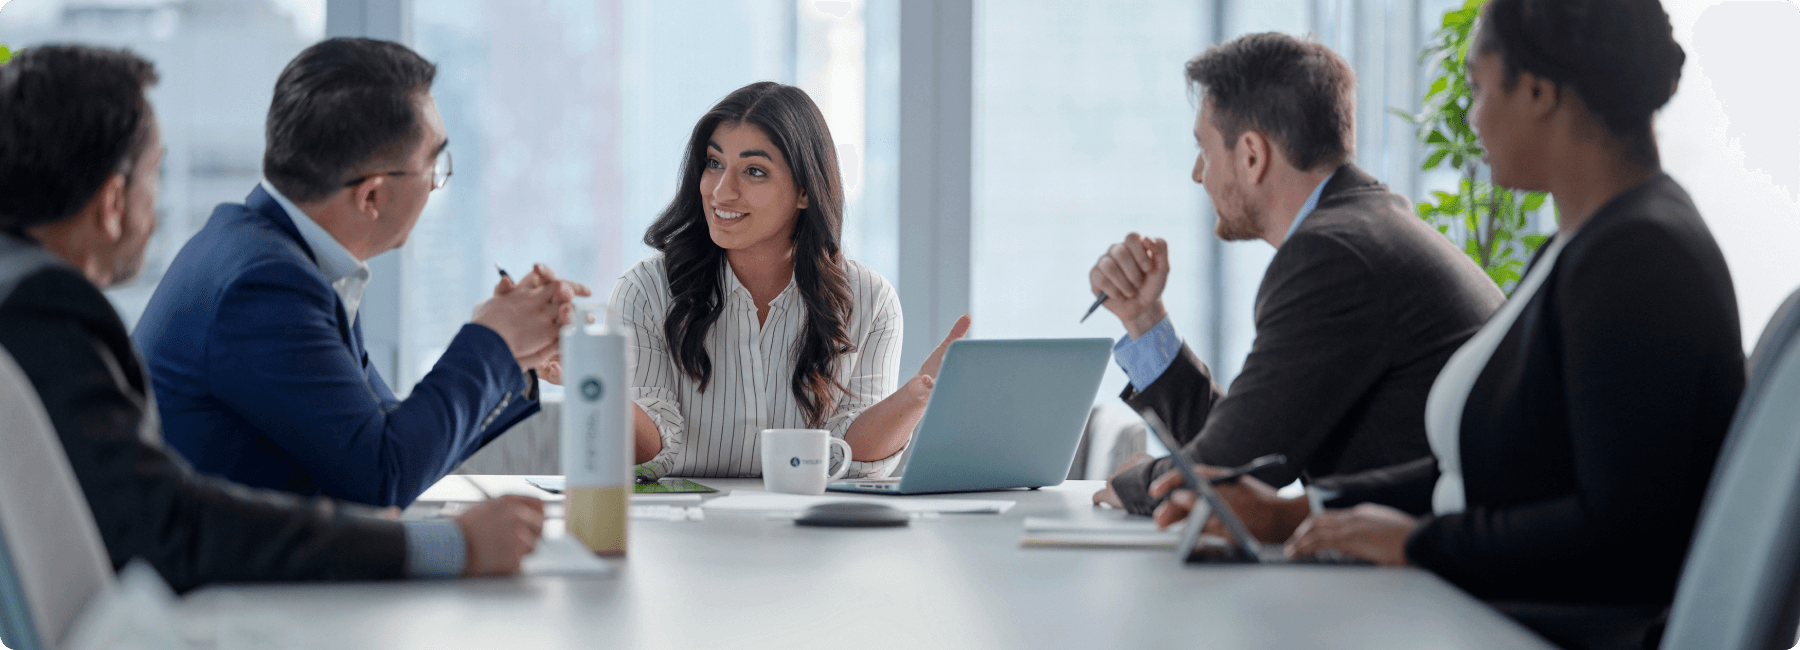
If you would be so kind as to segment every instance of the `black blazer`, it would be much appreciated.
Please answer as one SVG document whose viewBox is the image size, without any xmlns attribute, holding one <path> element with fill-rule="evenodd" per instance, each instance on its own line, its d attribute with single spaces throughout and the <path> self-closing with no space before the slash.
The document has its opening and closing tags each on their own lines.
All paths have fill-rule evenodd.
<svg viewBox="0 0 1800 650">
<path fill-rule="evenodd" d="M 1707 484 L 1746 378 L 1735 294 L 1725 260 L 1687 194 L 1671 178 L 1661 174 L 1603 205 L 1568 241 L 1541 288 L 1527 304 L 1474 384 L 1463 412 L 1459 439 L 1467 508 L 1460 514 L 1425 518 L 1407 540 L 1407 557 L 1482 598 L 1598 603 L 1670 604 Z M 1345 494 L 1333 507 L 1372 497 L 1398 501 L 1417 511 L 1427 511 L 1437 475 L 1435 461 L 1425 461 L 1338 481 Z"/>
<path fill-rule="evenodd" d="M 1312 477 L 1367 470 L 1430 456 L 1423 425 L 1424 402 L 1436 375 L 1452 353 L 1484 323 L 1504 299 L 1494 283 L 1454 245 L 1416 216 L 1408 203 L 1354 165 L 1344 165 L 1328 182 L 1315 209 L 1275 254 L 1259 287 L 1255 307 L 1256 338 L 1242 371 L 1227 393 L 1213 381 L 1208 369 L 1186 346 L 1171 366 L 1140 394 L 1128 385 L 1122 397 L 1139 413 L 1154 411 L 1167 423 L 1190 457 L 1212 465 L 1237 465 L 1268 453 L 1285 453 L 1290 462 L 1258 472 L 1258 478 L 1279 487 L 1299 476 Z M 1148 482 L 1173 467 L 1165 458 L 1119 475 L 1113 486 L 1129 510 L 1146 515 L 1157 504 L 1145 494 Z"/>
<path fill-rule="evenodd" d="M 406 552 L 404 531 L 400 523 L 358 515 L 330 500 L 248 488 L 195 474 L 162 444 L 148 397 L 146 375 L 121 320 L 101 292 L 83 276 L 35 244 L 12 235 L 0 234 L 0 343 L 22 369 L 41 399 L 91 510 L 115 570 L 134 557 L 144 557 L 175 589 L 184 591 L 209 582 L 401 578 Z"/>
</svg>

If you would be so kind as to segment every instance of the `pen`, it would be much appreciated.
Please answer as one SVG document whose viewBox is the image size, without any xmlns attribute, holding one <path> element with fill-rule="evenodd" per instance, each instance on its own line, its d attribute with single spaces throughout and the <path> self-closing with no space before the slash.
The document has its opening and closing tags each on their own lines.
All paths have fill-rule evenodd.
<svg viewBox="0 0 1800 650">
<path fill-rule="evenodd" d="M 1107 300 L 1108 296 L 1103 290 L 1097 297 L 1084 314 L 1078 323 L 1084 322 L 1093 313 Z"/>
<path fill-rule="evenodd" d="M 1285 455 L 1277 453 L 1259 457 L 1243 465 L 1233 468 L 1224 474 L 1209 480 L 1212 485 L 1220 485 L 1234 481 L 1249 473 L 1268 466 L 1286 463 Z"/>
<path fill-rule="evenodd" d="M 506 270 L 497 263 L 495 265 L 496 269 L 501 277 L 505 279 L 510 279 L 510 276 Z"/>
</svg>

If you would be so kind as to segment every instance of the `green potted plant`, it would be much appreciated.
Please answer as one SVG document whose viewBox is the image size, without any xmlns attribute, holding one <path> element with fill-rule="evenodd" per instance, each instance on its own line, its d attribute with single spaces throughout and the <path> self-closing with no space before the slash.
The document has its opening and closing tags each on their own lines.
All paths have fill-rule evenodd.
<svg viewBox="0 0 1800 650">
<path fill-rule="evenodd" d="M 1430 43 L 1422 53 L 1421 62 L 1437 61 L 1437 75 L 1423 98 L 1421 111 L 1416 114 L 1396 109 L 1391 111 L 1417 126 L 1419 136 L 1428 153 L 1420 169 L 1429 170 L 1445 166 L 1457 170 L 1461 179 L 1456 192 L 1433 191 L 1434 200 L 1417 203 L 1418 215 L 1454 241 L 1459 240 L 1465 253 L 1508 293 L 1521 277 L 1527 259 L 1546 241 L 1547 235 L 1528 232 L 1527 215 L 1543 206 L 1548 194 L 1541 192 L 1517 193 L 1481 179 L 1483 152 L 1466 116 L 1471 106 L 1466 64 L 1472 29 L 1486 0 L 1466 0 L 1462 6 L 1446 12 Z"/>
</svg>

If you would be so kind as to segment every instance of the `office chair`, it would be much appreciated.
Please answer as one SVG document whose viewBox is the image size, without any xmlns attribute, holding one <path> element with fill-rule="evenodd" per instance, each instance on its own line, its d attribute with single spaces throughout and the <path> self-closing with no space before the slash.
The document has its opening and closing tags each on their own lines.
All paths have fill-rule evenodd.
<svg viewBox="0 0 1800 650">
<path fill-rule="evenodd" d="M 0 635 L 13 650 L 56 650 L 66 642 L 78 616 L 93 598 L 114 586 L 112 567 L 90 510 L 58 438 L 30 382 L 5 350 L 0 348 L 0 414 L 0 495 Z"/>
<path fill-rule="evenodd" d="M 1800 290 L 1786 300 L 1762 334 L 1750 360 L 1748 381 L 1713 475 L 1684 567 L 1661 648 L 1671 650 L 1726 648 L 1753 649 L 1790 649 L 1800 628 L 1800 472 Z"/>
<path fill-rule="evenodd" d="M 1800 537 L 1800 480 L 1800 330 L 1800 291 L 1793 293 L 1770 320 L 1749 359 L 1746 385 L 1722 448 L 1700 513 L 1673 606 L 1598 606 L 1508 601 L 1489 602 L 1492 606 L 1549 639 L 1565 646 L 1593 649 L 1653 647 L 1659 640 L 1662 650 L 1791 648 L 1800 624 Z"/>
</svg>

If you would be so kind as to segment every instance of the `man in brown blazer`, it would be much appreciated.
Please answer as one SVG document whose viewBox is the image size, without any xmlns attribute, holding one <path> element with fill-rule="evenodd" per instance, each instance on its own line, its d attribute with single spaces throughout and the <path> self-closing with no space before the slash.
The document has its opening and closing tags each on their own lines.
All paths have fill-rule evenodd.
<svg viewBox="0 0 1800 650">
<path fill-rule="evenodd" d="M 1132 233 L 1105 253 L 1089 274 L 1094 293 L 1106 292 L 1105 306 L 1122 320 L 1128 333 L 1115 347 L 1116 358 L 1131 379 L 1122 396 L 1139 413 L 1155 412 L 1184 446 L 1179 452 L 1206 465 L 1232 466 L 1272 452 L 1285 454 L 1289 462 L 1254 473 L 1259 480 L 1221 487 L 1228 499 L 1268 497 L 1268 485 L 1386 466 L 1430 455 L 1423 424 L 1424 403 L 1438 372 L 1454 351 L 1485 322 L 1505 298 L 1490 279 L 1442 235 L 1416 217 L 1407 202 L 1351 163 L 1354 138 L 1354 73 L 1341 57 L 1322 45 L 1279 33 L 1252 34 L 1212 48 L 1186 64 L 1187 79 L 1203 97 L 1193 133 L 1200 148 L 1192 178 L 1209 192 L 1217 215 L 1216 235 L 1227 241 L 1262 239 L 1278 249 L 1259 287 L 1255 307 L 1256 341 L 1229 393 L 1214 382 L 1207 366 L 1179 339 L 1160 299 L 1169 271 L 1166 242 Z M 1151 495 L 1150 483 L 1173 470 L 1172 461 L 1143 458 L 1122 468 L 1094 500 L 1149 515 L 1161 500 Z M 1300 522 L 1247 521 L 1259 536 L 1288 532 Z"/>
</svg>

